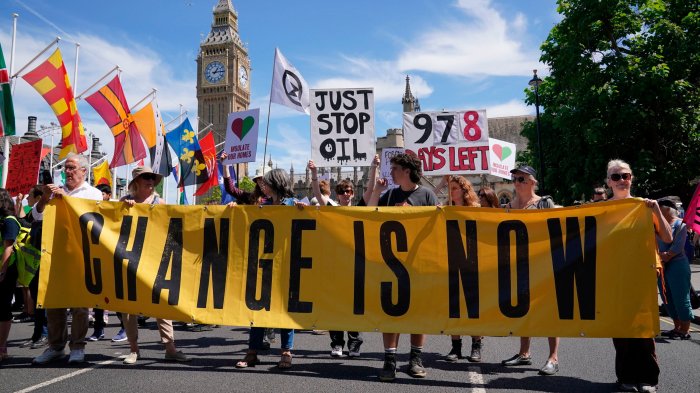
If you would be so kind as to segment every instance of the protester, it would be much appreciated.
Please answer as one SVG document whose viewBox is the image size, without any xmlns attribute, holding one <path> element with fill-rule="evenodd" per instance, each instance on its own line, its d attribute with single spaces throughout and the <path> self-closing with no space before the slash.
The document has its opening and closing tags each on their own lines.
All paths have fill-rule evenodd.
<svg viewBox="0 0 700 393">
<path fill-rule="evenodd" d="M 481 207 L 499 208 L 501 207 L 497 196 L 493 189 L 489 188 L 491 187 L 483 186 L 478 193 L 479 201 Z"/>
<path fill-rule="evenodd" d="M 655 343 L 653 338 L 612 338 L 616 352 L 615 368 L 619 390 L 626 391 L 655 392 L 660 371 L 655 350 Z M 609 200 L 619 200 L 632 198 L 631 191 L 633 177 L 630 165 L 621 160 L 611 160 L 607 167 L 607 185 L 612 189 L 613 195 Z M 646 205 L 652 209 L 655 231 L 664 242 L 670 243 L 672 239 L 671 229 L 663 216 L 658 204 L 655 200 L 645 199 Z"/>
<path fill-rule="evenodd" d="M 88 160 L 85 156 L 72 153 L 69 153 L 64 164 L 65 185 L 61 186 L 54 184 L 49 184 L 45 186 L 43 195 L 31 211 L 34 221 L 42 221 L 44 209 L 50 198 L 60 198 L 64 196 L 68 196 L 99 201 L 103 199 L 100 191 L 85 182 L 87 173 L 90 169 Z M 33 359 L 33 364 L 45 364 L 64 357 L 64 349 L 66 341 L 68 341 L 67 311 L 64 307 L 57 309 L 47 309 L 48 338 L 49 346 L 42 354 Z M 71 311 L 72 317 L 69 346 L 70 350 L 69 363 L 83 363 L 85 358 L 84 349 L 86 343 L 85 339 L 88 329 L 88 308 L 72 307 Z"/>
<path fill-rule="evenodd" d="M 383 191 L 387 190 L 387 181 L 383 179 L 377 179 L 371 198 L 366 205 L 370 206 L 435 206 L 439 204 L 434 192 L 420 185 L 420 178 L 422 174 L 422 165 L 420 160 L 416 157 L 402 152 L 390 159 L 391 167 L 390 173 L 393 181 L 399 187 L 390 189 L 382 195 Z M 384 354 L 384 365 L 379 377 L 382 382 L 389 382 L 396 379 L 396 354 L 400 335 L 396 333 L 383 333 Z M 422 334 L 410 334 L 411 345 L 408 374 L 415 378 L 424 378 L 427 374 L 422 362 L 421 355 L 425 341 L 426 335 Z"/>
<path fill-rule="evenodd" d="M 672 339 L 689 340 L 691 337 L 689 333 L 690 323 L 694 317 L 690 302 L 690 280 L 691 274 L 689 262 L 684 249 L 687 237 L 687 230 L 686 225 L 679 217 L 676 203 L 668 198 L 662 198 L 657 201 L 664 218 L 672 228 L 673 239 L 672 243 L 666 243 L 657 236 L 657 243 L 663 267 L 664 274 L 660 277 L 659 283 L 660 290 L 666 295 L 662 297 L 668 314 L 674 322 L 674 329 L 662 332 L 661 335 Z"/>
<path fill-rule="evenodd" d="M 591 202 L 597 202 L 604 201 L 608 198 L 605 192 L 605 188 L 601 187 L 596 187 L 593 192 L 593 196 L 592 197 Z"/>
<path fill-rule="evenodd" d="M 550 196 L 539 196 L 534 192 L 538 183 L 536 176 L 536 172 L 532 167 L 525 165 L 521 165 L 515 169 L 511 170 L 512 178 L 515 188 L 515 196 L 513 200 L 507 204 L 507 209 L 537 209 L 554 208 L 555 205 Z M 549 357 L 545 364 L 539 371 L 539 375 L 555 375 L 559 370 L 558 355 L 559 337 L 548 337 L 549 351 Z M 502 361 L 501 364 L 507 366 L 530 365 L 532 361 L 530 353 L 531 337 L 521 337 L 520 342 L 520 348 L 518 353 L 510 358 Z"/>
<path fill-rule="evenodd" d="M 253 205 L 265 203 L 266 199 L 262 189 L 263 185 L 262 176 L 256 176 L 252 179 L 255 184 L 255 188 L 252 193 L 235 187 L 234 180 L 231 178 L 230 173 L 229 165 L 223 165 L 224 174 L 223 172 L 224 185 L 226 192 L 236 198 L 236 202 L 228 205 L 232 206 L 238 204 L 248 204 Z M 227 152 L 222 152 L 220 156 L 221 162 L 227 158 Z"/>
<path fill-rule="evenodd" d="M 354 193 L 354 188 L 351 181 L 346 180 L 342 180 L 337 183 L 335 188 L 338 202 L 333 201 L 330 197 L 330 193 L 326 180 L 319 182 L 318 177 L 317 168 L 313 160 L 310 160 L 307 166 L 311 173 L 312 189 L 316 197 L 321 205 L 342 206 L 351 206 Z M 345 345 L 345 331 L 330 331 L 329 333 L 331 340 L 331 357 L 341 357 L 343 354 L 343 348 Z M 363 342 L 362 338 L 360 333 L 355 331 L 347 331 L 348 357 L 360 357 L 360 348 Z"/>
<path fill-rule="evenodd" d="M 282 169 L 272 169 L 263 176 L 263 185 L 262 189 L 268 198 L 264 204 L 267 205 L 277 205 L 294 206 L 300 204 L 293 196 L 292 184 L 286 172 Z M 263 340 L 265 333 L 265 327 L 251 327 L 249 333 L 249 347 L 244 358 L 235 365 L 236 368 L 242 368 L 253 367 L 261 362 L 257 355 L 258 351 L 264 349 Z M 292 354 L 294 335 L 294 329 L 280 329 L 281 343 L 281 358 L 277 365 L 278 369 L 289 369 L 292 365 Z"/>
<path fill-rule="evenodd" d="M 12 315 L 11 311 L 12 301 L 14 291 L 18 277 L 18 272 L 13 253 L 13 246 L 20 230 L 20 226 L 18 221 L 15 216 L 15 207 L 12 198 L 7 190 L 0 188 L 0 236 L 1 240 L 0 249 L 0 364 L 8 358 L 7 343 L 12 323 Z"/>
<path fill-rule="evenodd" d="M 142 203 L 151 205 L 151 206 L 165 203 L 156 192 L 155 188 L 162 180 L 164 176 L 154 173 L 149 166 L 140 166 L 133 169 L 132 174 L 132 179 L 128 185 L 129 194 L 121 198 L 121 201 L 126 202 L 129 206 L 133 206 L 137 203 Z M 185 354 L 177 350 L 175 345 L 172 321 L 158 318 L 156 320 L 161 340 L 165 347 L 165 360 L 169 361 L 186 362 L 190 360 Z M 130 346 L 130 354 L 124 358 L 123 363 L 131 365 L 136 363 L 140 356 L 138 344 L 138 315 L 132 314 L 123 314 L 125 321 L 125 326 L 127 338 Z"/>
</svg>

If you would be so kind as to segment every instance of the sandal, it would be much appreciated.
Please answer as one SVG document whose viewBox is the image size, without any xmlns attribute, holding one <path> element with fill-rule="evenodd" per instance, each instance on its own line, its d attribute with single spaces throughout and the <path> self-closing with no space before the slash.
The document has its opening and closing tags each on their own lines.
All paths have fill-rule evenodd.
<svg viewBox="0 0 700 393">
<path fill-rule="evenodd" d="M 258 358 L 256 353 L 250 353 L 249 351 L 241 361 L 237 362 L 235 366 L 237 368 L 239 368 L 256 367 L 254 366 L 260 363 L 260 361 Z"/>
<path fill-rule="evenodd" d="M 281 360 L 278 363 L 277 367 L 280 369 L 288 369 L 292 367 L 292 354 L 289 352 L 283 352 L 281 356 Z"/>
</svg>

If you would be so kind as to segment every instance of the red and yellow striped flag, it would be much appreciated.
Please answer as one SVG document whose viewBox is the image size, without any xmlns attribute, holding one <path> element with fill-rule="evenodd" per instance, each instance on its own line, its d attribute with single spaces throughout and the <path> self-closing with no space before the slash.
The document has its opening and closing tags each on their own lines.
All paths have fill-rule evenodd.
<svg viewBox="0 0 700 393">
<path fill-rule="evenodd" d="M 59 159 L 64 158 L 69 152 L 82 153 L 88 149 L 83 126 L 77 107 L 62 57 L 58 48 L 50 57 L 36 68 L 21 77 L 38 91 L 51 107 L 57 118 L 62 130 L 62 148 L 59 154 Z"/>
<path fill-rule="evenodd" d="M 86 100 L 98 113 L 110 128 L 115 139 L 115 145 L 113 159 L 109 166 L 111 168 L 118 167 L 135 162 L 146 157 L 146 150 L 143 143 L 136 123 L 131 113 L 123 91 L 118 74 L 108 83 L 97 91 L 86 98 Z"/>
<path fill-rule="evenodd" d="M 101 184 L 106 184 L 112 187 L 112 175 L 107 162 L 103 161 L 100 165 L 93 167 L 93 182 L 95 186 Z"/>
</svg>

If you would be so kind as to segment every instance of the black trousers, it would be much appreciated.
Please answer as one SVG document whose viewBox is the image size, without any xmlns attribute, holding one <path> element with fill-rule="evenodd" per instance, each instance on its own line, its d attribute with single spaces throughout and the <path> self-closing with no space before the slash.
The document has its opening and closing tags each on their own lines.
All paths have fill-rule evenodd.
<svg viewBox="0 0 700 393">
<path fill-rule="evenodd" d="M 344 347 L 345 343 L 344 337 L 345 331 L 330 331 L 329 333 L 331 340 L 331 348 L 337 346 Z M 352 343 L 356 343 L 361 344 L 363 341 L 359 332 L 353 332 L 347 331 L 348 339 L 348 349 Z"/>
<path fill-rule="evenodd" d="M 658 379 L 660 370 L 655 350 L 655 342 L 653 338 L 613 338 L 613 342 L 616 351 L 615 364 L 616 375 L 619 383 L 628 384 L 638 384 L 643 383 L 655 386 L 658 384 Z"/>
</svg>

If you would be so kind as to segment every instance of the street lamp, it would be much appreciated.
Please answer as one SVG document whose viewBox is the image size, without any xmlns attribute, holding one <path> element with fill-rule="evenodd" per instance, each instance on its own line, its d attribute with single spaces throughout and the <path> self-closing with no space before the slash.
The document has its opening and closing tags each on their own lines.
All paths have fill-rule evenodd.
<svg viewBox="0 0 700 393">
<path fill-rule="evenodd" d="M 538 149 L 539 171 L 540 190 L 540 194 L 544 193 L 545 185 L 544 181 L 545 177 L 543 162 L 542 147 L 541 141 L 540 126 L 539 99 L 538 87 L 542 84 L 543 80 L 537 76 L 537 71 L 536 68 L 533 72 L 533 78 L 529 82 L 530 86 L 534 87 L 535 98 L 536 114 L 536 129 Z"/>
</svg>

